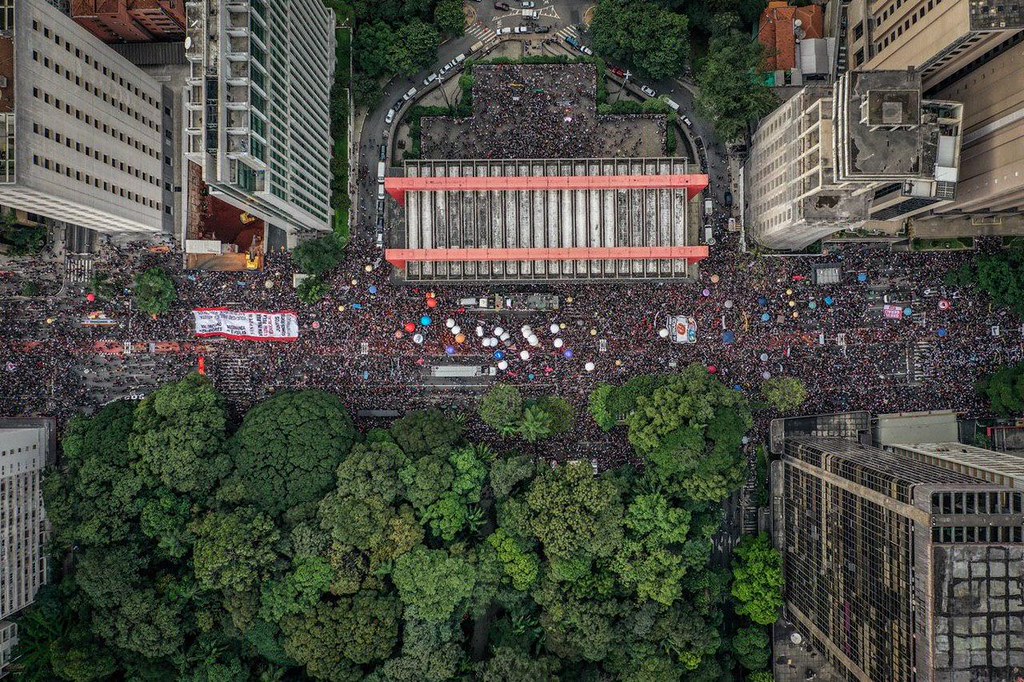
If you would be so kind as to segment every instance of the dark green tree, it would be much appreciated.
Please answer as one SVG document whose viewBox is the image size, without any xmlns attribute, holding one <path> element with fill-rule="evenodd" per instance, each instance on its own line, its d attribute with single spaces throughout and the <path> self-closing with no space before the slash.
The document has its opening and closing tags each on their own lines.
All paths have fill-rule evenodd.
<svg viewBox="0 0 1024 682">
<path fill-rule="evenodd" d="M 151 268 L 135 276 L 134 291 L 136 306 L 141 310 L 153 316 L 157 316 L 167 312 L 178 297 L 177 291 L 173 281 L 162 268 Z"/>
<path fill-rule="evenodd" d="M 714 121 L 717 133 L 723 139 L 730 142 L 742 139 L 750 126 L 769 113 L 777 106 L 778 100 L 766 84 L 762 66 L 764 58 L 763 48 L 758 42 L 735 30 L 712 37 L 708 54 L 701 64 L 697 76 L 700 92 L 697 102 L 699 111 L 710 120 Z"/>
<path fill-rule="evenodd" d="M 234 478 L 244 489 L 245 498 L 270 515 L 277 517 L 293 508 L 302 513 L 311 510 L 333 486 L 335 470 L 349 451 L 354 439 L 354 429 L 351 417 L 338 397 L 321 391 L 283 392 L 251 409 L 230 442 L 235 468 Z"/>
<path fill-rule="evenodd" d="M 497 384 L 484 395 L 479 404 L 478 411 L 483 422 L 503 435 L 511 435 L 517 431 L 523 416 L 524 400 L 520 390 L 515 386 L 508 384 Z"/>
<path fill-rule="evenodd" d="M 440 0 L 434 10 L 434 25 L 441 35 L 447 38 L 460 37 L 464 35 L 466 19 L 463 9 L 463 4 L 457 0 Z"/>
<path fill-rule="evenodd" d="M 643 76 L 658 80 L 681 75 L 689 56 L 688 21 L 686 17 L 637 0 L 599 0 L 590 29 L 593 36 L 595 49 L 601 56 L 630 66 Z"/>
<path fill-rule="evenodd" d="M 807 397 L 807 392 L 803 382 L 799 378 L 779 376 L 770 378 L 762 383 L 761 390 L 764 398 L 772 408 L 780 412 L 793 412 L 803 405 Z"/>
<path fill-rule="evenodd" d="M 771 652 L 769 636 L 764 627 L 750 626 L 739 629 L 732 639 L 732 648 L 738 662 L 745 668 L 753 671 L 762 670 L 768 667 L 771 659 Z"/>
<path fill-rule="evenodd" d="M 451 619 L 466 602 L 473 590 L 475 579 L 475 571 L 472 565 L 460 558 L 450 555 L 446 550 L 430 550 L 420 546 L 398 558 L 392 577 L 408 616 L 430 622 L 442 622 Z"/>
<path fill-rule="evenodd" d="M 980 393 L 988 400 L 991 411 L 1002 416 L 1019 415 L 1024 412 L 1024 363 L 1016 365 L 1001 367 L 993 374 L 980 381 L 978 387 Z"/>
</svg>

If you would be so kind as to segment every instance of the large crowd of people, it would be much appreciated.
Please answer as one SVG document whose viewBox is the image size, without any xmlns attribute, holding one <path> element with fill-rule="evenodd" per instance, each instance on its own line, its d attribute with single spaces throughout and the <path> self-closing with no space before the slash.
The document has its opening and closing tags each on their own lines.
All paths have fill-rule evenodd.
<svg viewBox="0 0 1024 682">
<path fill-rule="evenodd" d="M 473 70 L 473 117 L 423 117 L 421 125 L 421 145 L 423 158 L 458 159 L 491 158 L 495 159 L 631 157 L 662 153 L 665 137 L 666 117 L 658 115 L 598 116 L 596 112 L 596 69 L 588 64 L 548 65 L 497 64 L 476 66 Z"/>
</svg>

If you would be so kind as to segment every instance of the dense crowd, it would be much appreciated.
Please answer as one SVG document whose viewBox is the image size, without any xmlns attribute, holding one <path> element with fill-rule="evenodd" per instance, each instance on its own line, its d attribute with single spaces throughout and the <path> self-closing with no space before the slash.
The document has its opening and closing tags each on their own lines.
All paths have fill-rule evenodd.
<svg viewBox="0 0 1024 682">
<path fill-rule="evenodd" d="M 143 244 L 108 250 L 95 268 L 109 273 L 116 289 L 110 300 L 88 303 L 83 292 L 43 302 L 3 301 L 0 330 L 5 341 L 0 386 L 4 414 L 43 412 L 66 418 L 76 410 L 138 391 L 140 371 L 152 373 L 152 385 L 194 370 L 201 355 L 209 374 L 238 406 L 246 406 L 281 388 L 320 388 L 341 394 L 353 410 L 406 410 L 438 403 L 465 402 L 493 381 L 514 381 L 529 395 L 559 394 L 585 412 L 588 394 L 601 382 L 619 383 L 636 374 L 665 372 L 695 361 L 714 368 L 724 381 L 755 396 L 765 376 L 799 376 L 809 389 L 808 413 L 860 408 L 880 412 L 949 408 L 980 415 L 984 408 L 972 388 L 977 379 L 999 364 L 1021 360 L 1020 320 L 968 292 L 946 291 L 941 278 L 970 256 L 957 253 L 907 253 L 850 244 L 814 259 L 757 257 L 716 246 L 695 283 L 560 283 L 500 288 L 500 293 L 546 291 L 561 297 L 558 311 L 468 311 L 459 300 L 496 294 L 487 285 L 437 286 L 429 290 L 392 282 L 390 268 L 371 244 L 356 242 L 332 282 L 332 295 L 315 306 L 300 305 L 291 286 L 292 265 L 289 256 L 271 255 L 260 273 L 185 272 L 176 254 L 153 254 Z M 302 329 L 297 342 L 280 344 L 194 339 L 190 309 L 213 306 L 255 310 L 298 310 Z M 133 273 L 156 264 L 173 273 L 180 299 L 171 312 L 155 320 L 131 308 L 127 287 Z M 585 417 L 564 444 L 566 456 L 598 449 L 620 459 L 623 451 Z M 143 363 L 145 348 L 131 357 L 116 353 L 97 362 L 100 341 L 176 343 L 158 362 Z M 462 390 L 430 378 L 430 366 L 454 363 L 479 366 L 483 375 L 462 381 Z M 693 316 L 699 330 L 694 344 L 675 343 L 659 334 L 676 315 Z M 911 315 L 897 321 L 882 317 L 882 296 L 903 290 Z M 836 262 L 843 270 L 841 283 L 819 287 L 810 280 L 814 264 Z M 99 328 L 82 326 L 83 317 L 100 308 L 120 324 Z M 499 325 L 510 334 L 497 348 L 484 348 L 477 326 L 487 339 Z M 467 338 L 460 344 L 445 323 L 451 317 Z M 520 332 L 528 324 L 539 339 L 532 347 Z M 495 351 L 501 351 L 509 367 L 499 371 Z M 404 329 L 412 323 L 422 343 Z M 723 333 L 732 332 L 736 341 L 725 344 Z M 949 301 L 951 308 L 940 311 L 938 301 Z"/>
<path fill-rule="evenodd" d="M 659 155 L 665 138 L 666 118 L 658 115 L 596 116 L 596 70 L 589 64 L 549 65 L 498 64 L 476 66 L 473 71 L 473 116 L 464 118 L 452 117 L 423 117 L 422 122 L 422 154 L 424 158 L 468 159 L 477 158 L 591 158 L 615 156 L 632 157 L 643 156 L 654 140 Z"/>
</svg>

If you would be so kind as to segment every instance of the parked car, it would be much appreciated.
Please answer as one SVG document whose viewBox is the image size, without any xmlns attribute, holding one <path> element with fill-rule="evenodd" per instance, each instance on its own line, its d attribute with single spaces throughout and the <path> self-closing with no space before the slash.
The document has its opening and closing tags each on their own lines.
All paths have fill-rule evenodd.
<svg viewBox="0 0 1024 682">
<path fill-rule="evenodd" d="M 424 87 L 430 84 L 438 79 L 438 73 L 431 73 L 423 82 Z"/>
<path fill-rule="evenodd" d="M 506 11 L 510 11 L 511 7 L 507 2 L 494 2 L 494 8 L 499 10 Z"/>
<path fill-rule="evenodd" d="M 657 92 L 645 84 L 639 88 L 643 94 L 650 98 L 653 98 L 657 96 Z"/>
<path fill-rule="evenodd" d="M 396 112 L 394 108 L 390 108 L 386 115 L 385 123 L 390 124 L 393 122 Z"/>
<path fill-rule="evenodd" d="M 454 60 L 453 60 L 456 65 L 460 64 L 466 60 L 466 56 L 464 53 L 460 53 L 460 54 L 456 56 Z"/>
<path fill-rule="evenodd" d="M 579 50 L 583 53 L 589 56 L 591 56 L 594 54 L 592 50 L 592 49 L 585 45 L 580 45 Z"/>
<path fill-rule="evenodd" d="M 622 69 L 618 67 L 613 66 L 609 67 L 609 68 L 612 73 L 618 77 L 624 79 L 626 76 L 626 72 Z"/>
<path fill-rule="evenodd" d="M 530 32 L 530 27 L 521 25 L 514 28 L 514 33 L 519 34 L 524 34 Z"/>
<path fill-rule="evenodd" d="M 692 122 L 686 115 L 682 116 L 682 121 L 684 125 L 688 128 L 692 128 Z"/>
<path fill-rule="evenodd" d="M 378 200 L 383 200 L 385 197 L 385 191 L 384 182 L 380 181 L 378 185 L 378 194 L 377 196 Z"/>
<path fill-rule="evenodd" d="M 521 2 L 522 8 L 527 9 L 531 9 L 535 7 L 535 3 L 531 0 L 524 0 Z"/>
<path fill-rule="evenodd" d="M 386 159 L 387 149 L 386 145 L 381 144 L 379 148 L 379 161 L 384 162 Z"/>
<path fill-rule="evenodd" d="M 377 217 L 378 223 L 382 223 L 384 218 L 383 217 L 384 212 L 385 208 L 385 204 L 384 200 L 377 200 Z"/>
<path fill-rule="evenodd" d="M 539 12 L 540 11 L 536 10 L 525 9 L 521 11 L 521 15 L 524 20 L 531 21 L 537 20 L 539 17 Z"/>
<path fill-rule="evenodd" d="M 496 34 L 499 35 L 507 35 L 512 33 L 513 29 L 512 27 L 504 27 L 506 28 L 501 28 L 497 30 Z"/>
<path fill-rule="evenodd" d="M 534 27 L 534 32 L 540 34 L 549 33 L 552 27 L 544 25 L 546 26 L 538 26 Z"/>
<path fill-rule="evenodd" d="M 724 206 L 729 209 L 733 203 L 733 196 L 730 191 L 725 191 L 724 196 Z"/>
<path fill-rule="evenodd" d="M 418 90 L 413 86 L 403 97 L 403 101 L 407 101 L 417 94 Z"/>
<path fill-rule="evenodd" d="M 565 42 L 571 46 L 578 49 L 581 46 L 578 40 L 571 36 L 566 36 L 564 39 Z"/>
<path fill-rule="evenodd" d="M 665 96 L 664 100 L 671 110 L 675 112 L 678 112 L 680 108 L 679 104 L 670 98 L 666 97 Z"/>
</svg>

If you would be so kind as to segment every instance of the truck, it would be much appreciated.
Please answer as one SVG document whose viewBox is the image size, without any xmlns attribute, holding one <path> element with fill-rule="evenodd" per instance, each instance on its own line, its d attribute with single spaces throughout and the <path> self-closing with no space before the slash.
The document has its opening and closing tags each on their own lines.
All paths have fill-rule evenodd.
<svg viewBox="0 0 1024 682">
<path fill-rule="evenodd" d="M 673 111 L 678 112 L 680 108 L 680 105 L 670 98 L 664 96 L 664 100 L 669 107 Z"/>
<path fill-rule="evenodd" d="M 377 169 L 377 173 L 379 181 L 382 181 L 386 174 L 386 162 L 382 160 L 378 162 Z"/>
<path fill-rule="evenodd" d="M 485 311 L 551 311 L 558 310 L 560 306 L 560 299 L 558 295 L 552 294 L 529 294 L 521 293 L 517 294 L 513 293 L 505 296 L 498 294 L 487 295 L 479 297 L 467 297 L 459 299 L 459 306 L 476 312 Z"/>
<path fill-rule="evenodd" d="M 713 212 L 713 201 L 709 198 L 704 199 L 704 212 L 705 216 L 710 216 Z"/>
</svg>

